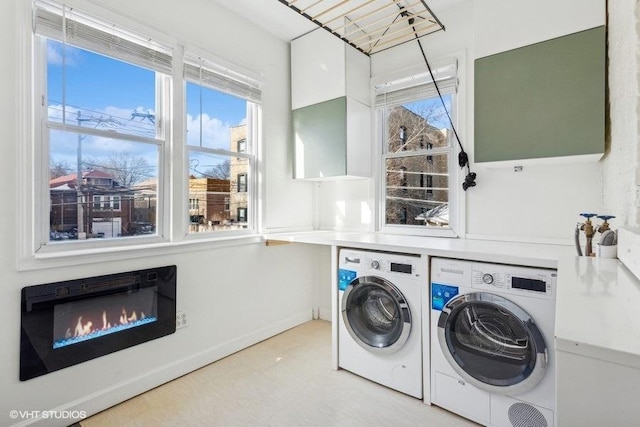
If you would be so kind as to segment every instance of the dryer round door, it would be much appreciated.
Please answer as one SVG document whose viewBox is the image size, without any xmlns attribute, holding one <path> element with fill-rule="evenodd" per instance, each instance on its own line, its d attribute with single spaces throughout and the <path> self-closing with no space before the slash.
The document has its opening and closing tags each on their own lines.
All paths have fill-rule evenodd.
<svg viewBox="0 0 640 427">
<path fill-rule="evenodd" d="M 346 328 L 352 338 L 361 346 L 369 351 L 380 353 L 393 353 L 399 350 L 406 342 L 410 334 L 412 318 L 409 306 L 403 294 L 390 282 L 382 278 L 371 276 L 364 276 L 354 279 L 345 289 L 342 299 L 342 317 Z"/>
<path fill-rule="evenodd" d="M 547 366 L 547 347 L 541 333 L 534 320 L 518 305 L 501 296 L 484 292 L 459 295 L 448 302 L 443 309 L 438 320 L 438 338 L 441 349 L 445 357 L 454 369 L 461 377 L 477 387 L 494 393 L 514 395 L 528 391 L 538 384 L 545 374 Z"/>
</svg>

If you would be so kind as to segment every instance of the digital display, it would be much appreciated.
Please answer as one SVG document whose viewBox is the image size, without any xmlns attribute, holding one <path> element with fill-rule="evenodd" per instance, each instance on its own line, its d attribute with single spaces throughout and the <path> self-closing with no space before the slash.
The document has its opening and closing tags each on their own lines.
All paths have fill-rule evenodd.
<svg viewBox="0 0 640 427">
<path fill-rule="evenodd" d="M 53 325 L 53 348 L 55 349 L 126 330 L 157 321 L 158 314 L 157 299 L 157 287 L 148 287 L 133 291 L 125 292 L 94 298 L 58 304 L 54 306 Z"/>
<path fill-rule="evenodd" d="M 393 261 L 390 265 L 390 270 L 393 272 L 397 272 L 411 274 L 412 272 L 412 266 L 411 264 L 407 264 L 393 263 Z"/>
<path fill-rule="evenodd" d="M 512 277 L 512 288 L 528 290 L 538 292 L 546 292 L 546 282 L 541 280 L 525 278 L 516 277 Z"/>
</svg>

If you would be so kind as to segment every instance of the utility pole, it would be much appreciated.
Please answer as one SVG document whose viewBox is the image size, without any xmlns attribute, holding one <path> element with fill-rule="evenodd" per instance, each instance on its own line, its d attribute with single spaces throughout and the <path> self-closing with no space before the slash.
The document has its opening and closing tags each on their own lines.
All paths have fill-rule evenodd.
<svg viewBox="0 0 640 427">
<path fill-rule="evenodd" d="M 83 135 L 79 133 L 78 135 L 77 150 L 77 181 L 76 185 L 77 197 L 77 239 L 82 240 L 86 239 L 86 233 L 84 230 L 84 209 L 82 204 L 84 195 L 81 188 L 83 183 L 82 176 L 82 143 Z M 81 126 L 81 122 L 88 119 L 81 118 L 81 111 L 77 110 L 77 116 L 78 126 Z"/>
</svg>

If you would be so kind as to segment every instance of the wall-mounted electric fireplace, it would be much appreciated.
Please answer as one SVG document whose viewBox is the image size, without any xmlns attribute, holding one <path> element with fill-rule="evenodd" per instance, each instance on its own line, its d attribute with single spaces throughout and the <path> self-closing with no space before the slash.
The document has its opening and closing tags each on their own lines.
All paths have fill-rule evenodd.
<svg viewBox="0 0 640 427">
<path fill-rule="evenodd" d="M 162 267 L 25 287 L 22 291 L 21 341 L 20 356 L 20 381 L 26 380 L 167 335 L 175 333 L 176 301 L 176 266 Z"/>
</svg>

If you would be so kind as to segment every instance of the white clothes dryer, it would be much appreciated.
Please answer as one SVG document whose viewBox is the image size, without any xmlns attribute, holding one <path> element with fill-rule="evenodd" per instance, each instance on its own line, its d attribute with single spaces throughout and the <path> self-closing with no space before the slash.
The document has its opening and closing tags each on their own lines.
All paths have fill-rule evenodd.
<svg viewBox="0 0 640 427">
<path fill-rule="evenodd" d="M 423 398 L 422 382 L 421 297 L 421 284 L 425 279 L 426 263 L 418 256 L 347 249 L 341 249 L 339 253 L 338 290 L 338 367 L 393 389 L 417 398 Z"/>
<path fill-rule="evenodd" d="M 484 425 L 496 427 L 553 427 L 555 423 L 555 368 L 554 335 L 556 270 L 484 263 L 440 258 L 432 258 L 431 263 L 430 288 L 431 332 L 431 402 L 446 409 Z"/>
</svg>

